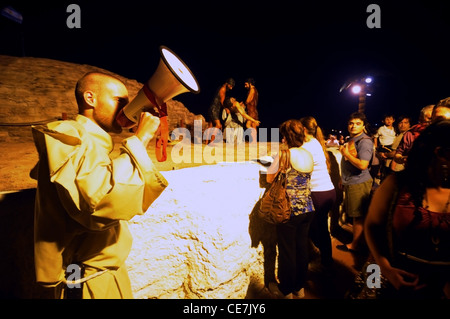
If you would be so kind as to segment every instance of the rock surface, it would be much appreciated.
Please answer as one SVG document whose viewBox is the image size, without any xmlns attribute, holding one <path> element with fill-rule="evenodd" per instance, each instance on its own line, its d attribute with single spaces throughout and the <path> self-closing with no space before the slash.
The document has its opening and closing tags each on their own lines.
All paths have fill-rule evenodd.
<svg viewBox="0 0 450 319">
<path fill-rule="evenodd" d="M 142 83 L 124 77 L 109 71 L 94 66 L 78 64 L 42 58 L 24 57 L 17 57 L 0 55 L 0 139 L 31 139 L 30 123 L 55 121 L 62 118 L 62 113 L 66 113 L 69 119 L 74 118 L 78 111 L 74 95 L 74 91 L 77 80 L 86 73 L 92 71 L 99 71 L 116 76 L 124 82 L 128 89 L 131 100 L 142 87 Z M 201 120 L 206 124 L 203 116 L 191 113 L 181 102 L 174 100 L 167 101 L 168 110 L 169 130 L 171 131 L 182 124 L 187 127 L 192 126 L 194 119 Z"/>
<path fill-rule="evenodd" d="M 261 247 L 252 247 L 250 216 L 263 191 L 259 186 L 259 165 L 250 163 L 225 163 L 221 164 L 196 167 L 173 171 L 161 172 L 169 182 L 169 186 L 152 205 L 145 215 L 134 217 L 130 223 L 130 230 L 133 235 L 133 248 L 127 261 L 135 298 L 246 298 L 250 285 L 263 285 L 264 268 Z"/>
</svg>

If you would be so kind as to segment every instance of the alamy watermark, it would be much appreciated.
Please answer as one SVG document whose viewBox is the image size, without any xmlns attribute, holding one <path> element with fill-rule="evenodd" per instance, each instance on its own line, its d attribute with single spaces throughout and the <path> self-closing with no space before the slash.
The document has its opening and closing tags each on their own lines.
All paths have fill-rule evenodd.
<svg viewBox="0 0 450 319">
<path fill-rule="evenodd" d="M 380 268 L 378 264 L 369 264 L 366 269 L 366 273 L 372 273 L 367 277 L 366 284 L 368 288 L 381 288 L 381 272 Z"/>
<path fill-rule="evenodd" d="M 366 22 L 366 24 L 368 28 L 372 29 L 377 28 L 381 28 L 381 9 L 379 5 L 377 4 L 371 4 L 367 7 L 366 12 L 368 13 L 372 13 L 367 17 Z"/>
<path fill-rule="evenodd" d="M 67 287 L 71 289 L 74 288 L 81 288 L 82 271 L 81 267 L 77 264 L 69 264 L 66 269 L 66 281 Z"/>
<path fill-rule="evenodd" d="M 258 143 L 244 142 L 246 137 L 251 138 L 253 129 L 249 128 L 244 131 L 242 128 L 227 128 L 224 130 L 227 137 L 240 136 L 239 139 L 232 138 L 224 142 L 222 130 L 215 128 L 208 128 L 203 131 L 201 120 L 194 120 L 193 136 L 189 129 L 182 127 L 173 130 L 170 137 L 172 141 L 180 140 L 180 142 L 174 145 L 171 151 L 171 158 L 173 162 L 177 164 L 184 163 L 205 163 L 209 164 L 223 162 L 230 162 L 234 161 L 235 157 L 243 159 L 247 158 L 250 160 L 258 159 L 259 154 L 267 154 L 269 147 L 268 143 L 270 143 L 270 152 L 276 154 L 279 149 L 279 128 L 270 128 L 270 140 L 275 142 L 269 142 L 268 128 L 258 128 Z M 211 140 L 211 136 L 215 136 L 214 141 L 203 146 L 203 142 Z M 243 131 L 238 134 L 234 134 L 239 130 Z"/>
<path fill-rule="evenodd" d="M 81 288 L 81 283 L 91 278 L 94 278 L 102 274 L 108 270 L 102 271 L 90 276 L 89 278 L 82 278 L 82 271 L 81 267 L 77 264 L 69 264 L 66 269 L 66 280 L 67 288 L 71 289 L 74 288 Z M 366 272 L 371 274 L 367 276 L 366 284 L 368 288 L 372 289 L 375 288 L 381 288 L 381 273 L 380 268 L 378 264 L 369 264 L 366 269 Z"/>
<path fill-rule="evenodd" d="M 77 29 L 81 28 L 81 7 L 77 4 L 71 4 L 67 6 L 66 12 L 71 14 L 66 18 L 66 24 L 69 29 L 77 28 Z M 381 7 L 377 4 L 371 4 L 367 6 L 366 12 L 371 14 L 366 18 L 366 24 L 368 28 L 372 29 L 377 28 L 381 28 Z"/>
<path fill-rule="evenodd" d="M 71 4 L 67 6 L 66 12 L 71 14 L 66 18 L 66 24 L 68 28 L 72 29 L 77 28 L 77 29 L 81 28 L 81 7 L 77 4 Z M 381 7 L 377 4 L 371 4 L 367 6 L 366 12 L 371 14 L 366 18 L 366 24 L 368 28 L 372 29 L 377 28 L 381 28 Z"/>
<path fill-rule="evenodd" d="M 79 5 L 77 4 L 71 4 L 67 6 L 66 12 L 71 14 L 66 18 L 66 24 L 69 29 L 72 29 L 77 28 L 77 29 L 81 28 L 81 9 Z"/>
</svg>

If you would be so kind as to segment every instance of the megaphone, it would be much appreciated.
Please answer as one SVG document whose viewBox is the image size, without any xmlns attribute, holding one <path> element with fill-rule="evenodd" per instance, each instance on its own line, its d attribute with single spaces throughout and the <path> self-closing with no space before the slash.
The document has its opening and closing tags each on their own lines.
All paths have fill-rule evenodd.
<svg viewBox="0 0 450 319">
<path fill-rule="evenodd" d="M 149 80 L 145 83 L 134 99 L 123 108 L 119 112 L 116 118 L 117 123 L 124 128 L 131 128 L 136 125 L 139 120 L 140 114 L 144 109 L 148 108 L 157 110 L 160 117 L 167 116 L 167 111 L 165 102 L 181 93 L 190 92 L 197 94 L 200 90 L 198 83 L 193 74 L 184 62 L 171 50 L 165 46 L 160 46 L 159 50 L 161 56 L 159 64 L 156 70 Z"/>
</svg>

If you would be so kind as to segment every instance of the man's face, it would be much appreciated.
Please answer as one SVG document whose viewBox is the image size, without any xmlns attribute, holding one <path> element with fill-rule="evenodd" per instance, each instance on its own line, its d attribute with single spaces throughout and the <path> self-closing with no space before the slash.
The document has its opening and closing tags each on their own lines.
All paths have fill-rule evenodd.
<svg viewBox="0 0 450 319">
<path fill-rule="evenodd" d="M 401 133 L 403 133 L 410 129 L 410 122 L 408 118 L 404 118 L 406 119 L 402 119 L 398 124 L 398 128 Z"/>
<path fill-rule="evenodd" d="M 245 81 L 244 86 L 246 89 L 250 89 L 250 85 L 247 81 L 246 83 Z"/>
<path fill-rule="evenodd" d="M 363 133 L 364 129 L 364 124 L 363 120 L 359 119 L 355 118 L 357 119 L 352 119 L 348 121 L 348 130 L 350 134 L 351 137 L 357 136 Z"/>
<path fill-rule="evenodd" d="M 384 120 L 385 125 L 387 126 L 391 126 L 394 122 L 394 118 L 392 117 L 386 117 Z"/>
<path fill-rule="evenodd" d="M 228 89 L 226 90 L 232 90 L 234 86 L 230 84 L 227 84 L 226 88 Z"/>
<path fill-rule="evenodd" d="M 117 114 L 124 106 L 128 104 L 128 92 L 124 84 L 120 82 L 112 80 L 105 83 L 105 86 L 98 93 L 96 106 L 94 110 L 94 118 L 98 125 L 102 127 L 106 132 L 119 133 L 122 131 L 122 127 L 117 123 L 116 118 Z"/>
</svg>

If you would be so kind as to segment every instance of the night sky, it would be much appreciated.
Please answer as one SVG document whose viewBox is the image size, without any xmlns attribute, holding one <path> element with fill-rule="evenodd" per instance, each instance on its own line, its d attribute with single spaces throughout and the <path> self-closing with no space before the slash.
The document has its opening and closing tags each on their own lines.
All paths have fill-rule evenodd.
<svg viewBox="0 0 450 319">
<path fill-rule="evenodd" d="M 0 54 L 48 58 L 100 67 L 144 83 L 154 72 L 159 62 L 159 45 L 167 46 L 180 56 L 197 78 L 201 90 L 199 94 L 185 93 L 175 97 L 193 112 L 206 115 L 216 89 L 230 76 L 238 83 L 232 93 L 240 100 L 245 99 L 244 79 L 254 77 L 260 96 L 258 108 L 262 127 L 278 127 L 284 120 L 310 115 L 314 116 L 325 131 L 341 128 L 346 133 L 346 122 L 349 114 L 358 110 L 358 97 L 340 89 L 347 81 L 370 75 L 374 77 L 372 96 L 367 98 L 366 113 L 371 124 L 379 126 L 384 113 L 391 113 L 396 116 L 407 114 L 416 122 L 421 108 L 450 95 L 450 9 L 444 1 L 314 1 L 310 3 L 302 1 L 159 1 L 58 1 L 0 1 L 0 7 L 10 5 L 23 15 L 23 24 L 18 24 L 0 16 Z M 70 3 L 77 3 L 81 9 L 81 28 L 68 29 L 66 22 L 69 15 L 66 10 Z M 368 28 L 366 21 L 370 14 L 366 10 L 370 3 L 377 3 L 381 9 L 381 28 Z"/>
</svg>

